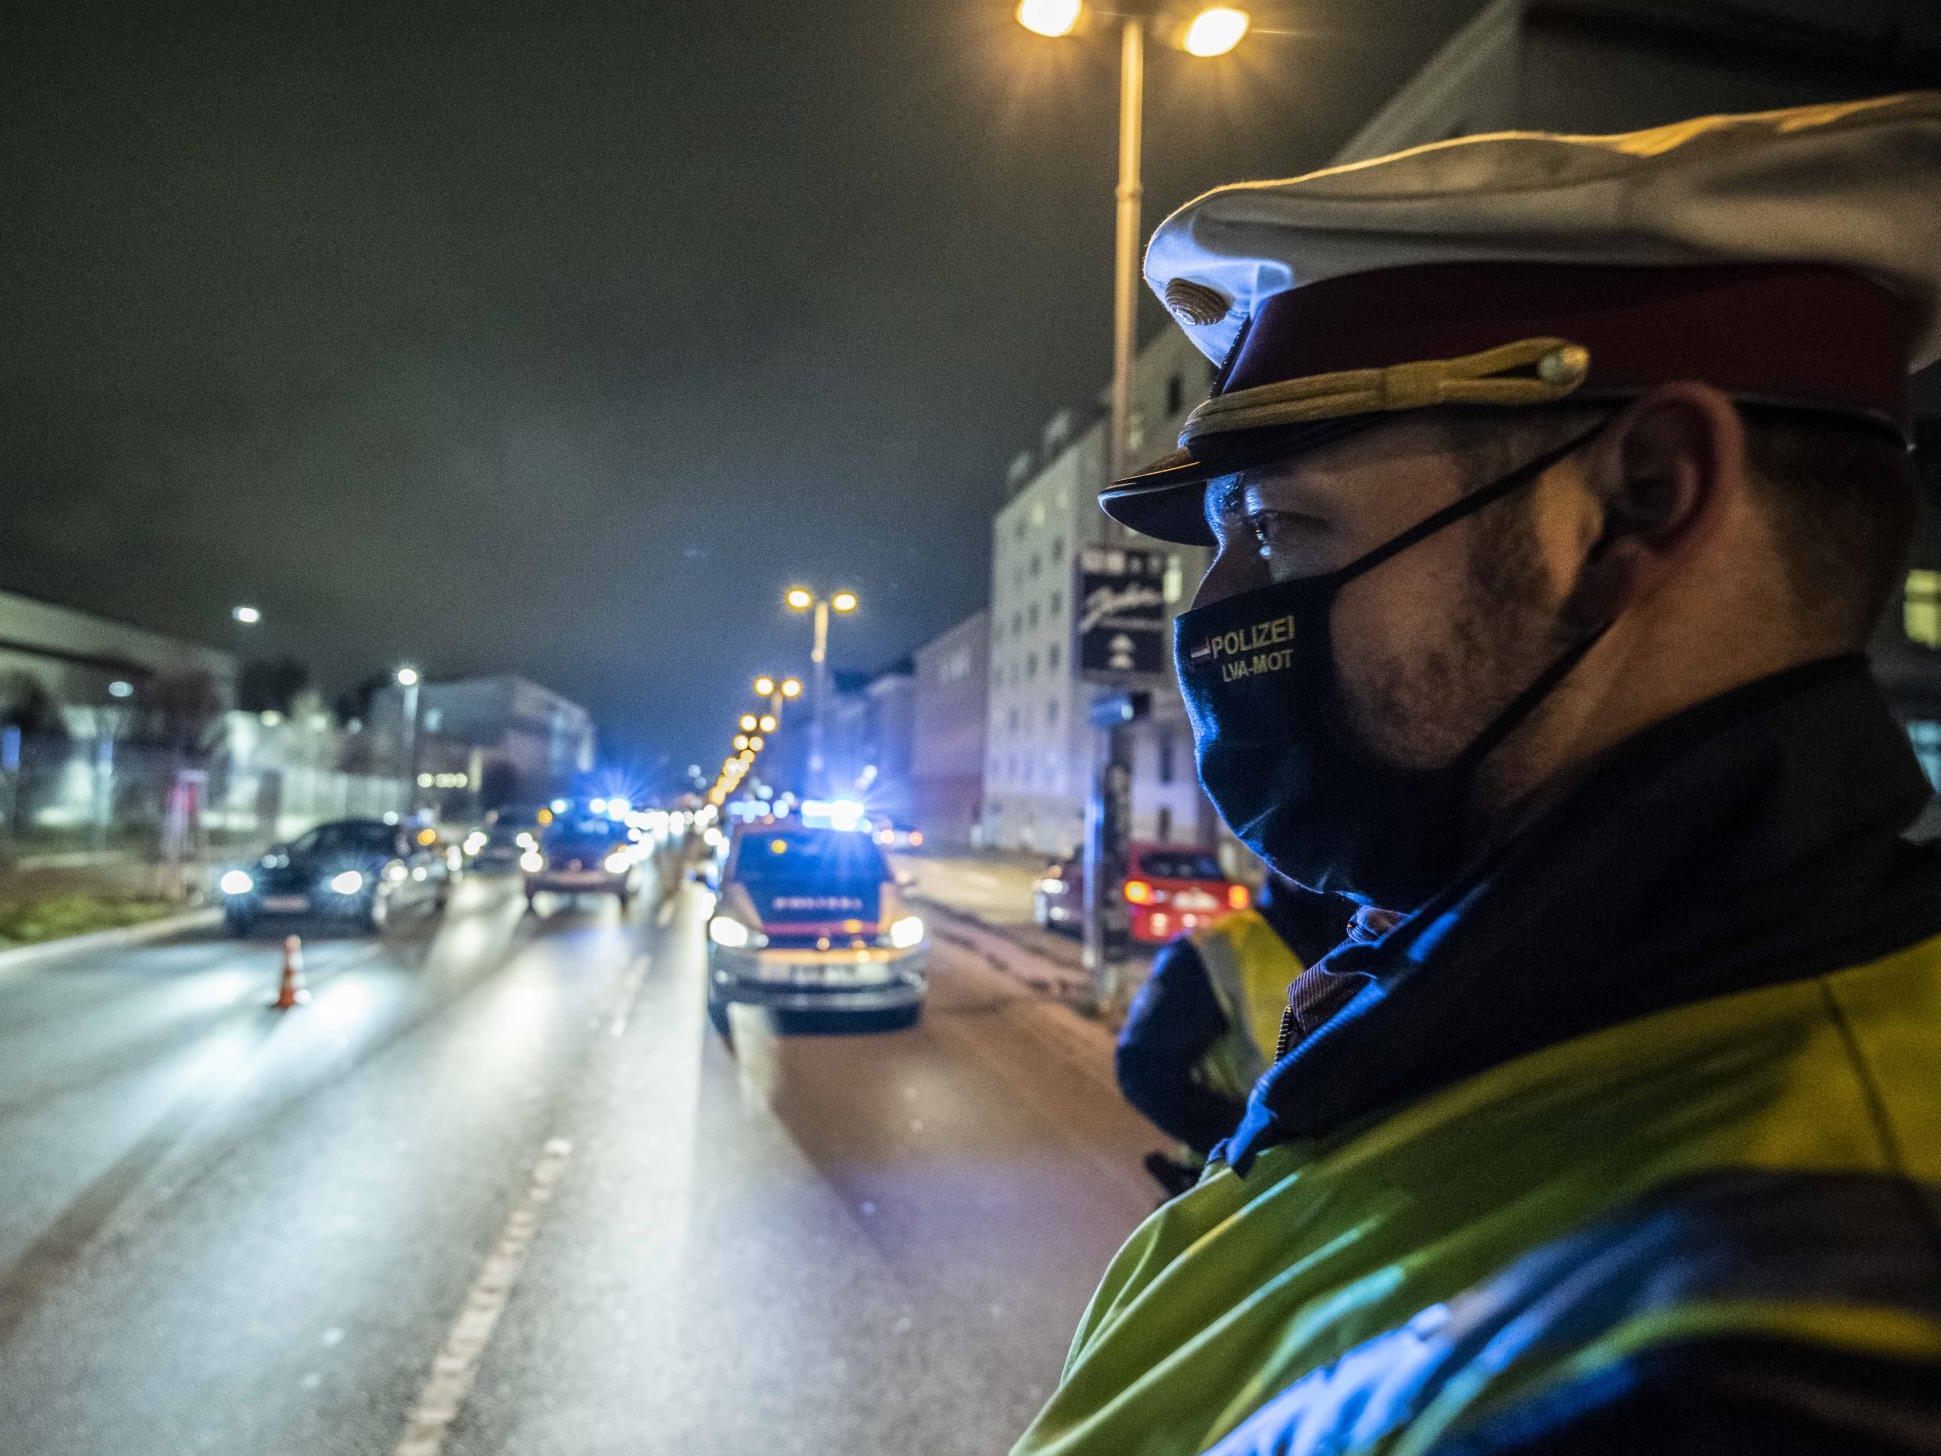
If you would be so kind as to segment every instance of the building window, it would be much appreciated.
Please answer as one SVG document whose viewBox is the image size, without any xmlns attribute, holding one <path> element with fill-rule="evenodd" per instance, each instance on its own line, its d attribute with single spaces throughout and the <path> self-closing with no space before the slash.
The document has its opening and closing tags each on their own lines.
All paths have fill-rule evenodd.
<svg viewBox="0 0 1941 1456">
<path fill-rule="evenodd" d="M 1037 655 L 1034 651 L 1027 655 L 1025 676 L 1027 680 L 1034 679 L 1036 675 L 1038 662 Z"/>
<path fill-rule="evenodd" d="M 1930 720 L 1912 720 L 1907 725 L 1908 737 L 1922 768 L 1932 785 L 1941 790 L 1941 722 Z"/>
<path fill-rule="evenodd" d="M 1060 712 L 1060 704 L 1058 699 L 1054 698 L 1047 702 L 1045 714 L 1046 723 L 1048 727 L 1055 727 L 1058 721 Z"/>
<path fill-rule="evenodd" d="M 1061 589 L 1054 589 L 1051 593 L 1049 605 L 1049 614 L 1055 618 L 1059 616 L 1063 609 L 1063 598 Z"/>
<path fill-rule="evenodd" d="M 1064 543 L 1062 535 L 1054 538 L 1050 552 L 1050 560 L 1055 563 L 1063 559 L 1064 555 Z"/>
<path fill-rule="evenodd" d="M 1156 838 L 1162 843 L 1170 843 L 1172 838 L 1172 811 L 1170 806 L 1161 806 L 1157 813 L 1157 831 Z"/>
<path fill-rule="evenodd" d="M 1183 568 L 1181 560 L 1178 556 L 1169 554 L 1164 573 L 1162 591 L 1165 602 L 1170 606 L 1177 603 L 1183 595 Z"/>
<path fill-rule="evenodd" d="M 1015 734 L 1019 729 L 1020 716 L 1018 707 L 1014 704 L 1008 711 L 1008 728 L 1011 733 Z"/>
<path fill-rule="evenodd" d="M 1161 784 L 1170 784 L 1174 782 L 1175 768 L 1175 738 L 1170 729 L 1159 732 L 1157 743 L 1158 779 Z M 1166 837 L 1162 831 L 1161 840 Z"/>
<path fill-rule="evenodd" d="M 1013 617 L 1011 621 L 1011 632 L 1013 636 L 1021 635 L 1023 628 L 1022 611 L 1014 611 Z"/>
<path fill-rule="evenodd" d="M 1169 416 L 1176 416 L 1182 411 L 1184 390 L 1183 380 L 1179 374 L 1175 373 L 1168 380 L 1166 398 L 1166 411 Z"/>
<path fill-rule="evenodd" d="M 1028 605 L 1027 620 L 1028 626 L 1035 631 L 1039 623 L 1040 612 L 1038 603 L 1034 601 Z"/>
<path fill-rule="evenodd" d="M 1941 570 L 1917 569 L 1908 571 L 1905 582 L 1903 604 L 1903 630 L 1908 640 L 1924 647 L 1941 649 Z"/>
<path fill-rule="evenodd" d="M 1056 671 L 1059 667 L 1061 656 L 1061 645 L 1057 642 L 1052 642 L 1047 651 L 1047 671 Z"/>
<path fill-rule="evenodd" d="M 1040 575 L 1042 564 L 1042 558 L 1035 552 L 1030 559 L 1029 576 L 1034 580 Z"/>
</svg>

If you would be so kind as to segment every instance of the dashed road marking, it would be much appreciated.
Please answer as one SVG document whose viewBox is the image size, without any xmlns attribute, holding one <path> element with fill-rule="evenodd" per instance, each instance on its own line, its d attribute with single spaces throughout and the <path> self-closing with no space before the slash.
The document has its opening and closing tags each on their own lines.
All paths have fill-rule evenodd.
<svg viewBox="0 0 1941 1456">
<path fill-rule="evenodd" d="M 628 967 L 619 986 L 609 1024 L 610 1035 L 616 1039 L 624 1034 L 632 1009 L 645 976 L 652 963 L 651 955 L 642 952 Z"/>
<path fill-rule="evenodd" d="M 520 1273 L 555 1186 L 572 1153 L 572 1144 L 563 1138 L 549 1139 L 532 1171 L 525 1194 L 509 1214 L 498 1241 L 483 1266 L 420 1391 L 393 1456 L 438 1456 L 473 1384 L 482 1357 Z"/>
</svg>

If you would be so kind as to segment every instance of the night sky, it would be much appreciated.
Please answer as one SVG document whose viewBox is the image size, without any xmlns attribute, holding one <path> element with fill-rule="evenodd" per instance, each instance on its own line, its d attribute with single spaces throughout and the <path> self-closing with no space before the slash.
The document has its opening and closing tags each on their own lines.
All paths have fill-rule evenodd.
<svg viewBox="0 0 1941 1456">
<path fill-rule="evenodd" d="M 865 3 L 349 6 L 161 7 L 137 24 L 67 6 L 9 7 L 0 23 L 0 310 L 0 584 L 184 635 L 235 646 L 227 608 L 248 600 L 267 614 L 252 645 L 309 661 L 326 691 L 406 658 L 441 676 L 518 671 L 587 703 L 617 755 L 710 759 L 756 670 L 802 668 L 808 629 L 777 601 L 788 581 L 856 588 L 866 611 L 840 625 L 837 666 L 880 667 L 976 608 L 987 594 L 988 525 L 1009 459 L 1055 409 L 1102 387 L 1108 369 L 1116 50 L 1108 41 L 1046 43 L 1015 27 L 1008 0 L 869 0 Z M 1148 98 L 1146 225 L 1208 185 L 1318 166 L 1476 6 L 1478 0 L 1306 0 L 1277 7 L 1236 57 L 1209 64 L 1155 49 Z"/>
</svg>

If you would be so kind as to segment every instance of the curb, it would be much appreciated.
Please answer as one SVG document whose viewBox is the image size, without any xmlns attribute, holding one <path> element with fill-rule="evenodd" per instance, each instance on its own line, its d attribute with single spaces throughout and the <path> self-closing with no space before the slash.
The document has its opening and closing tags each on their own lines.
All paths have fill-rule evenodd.
<svg viewBox="0 0 1941 1456">
<path fill-rule="evenodd" d="M 115 928 L 0 950 L 0 973 L 23 968 L 38 962 L 71 955 L 141 944 L 192 929 L 199 929 L 219 923 L 221 911 L 205 907 L 125 927 Z"/>
</svg>

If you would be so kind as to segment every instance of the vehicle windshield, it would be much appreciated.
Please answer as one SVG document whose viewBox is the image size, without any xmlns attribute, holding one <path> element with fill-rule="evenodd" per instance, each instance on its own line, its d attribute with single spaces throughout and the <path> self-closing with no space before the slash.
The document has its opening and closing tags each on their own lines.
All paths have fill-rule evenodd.
<svg viewBox="0 0 1941 1456">
<path fill-rule="evenodd" d="M 547 829 L 543 841 L 548 844 L 569 843 L 608 843 L 626 839 L 626 831 L 624 826 L 606 816 L 587 816 L 557 820 Z"/>
<path fill-rule="evenodd" d="M 1153 850 L 1144 852 L 1138 859 L 1139 871 L 1148 876 L 1161 879 L 1206 880 L 1223 880 L 1225 875 L 1214 856 L 1208 853 L 1185 850 Z"/>
<path fill-rule="evenodd" d="M 396 842 L 396 830 L 391 826 L 380 823 L 347 821 L 319 825 L 297 839 L 290 846 L 291 856 L 306 857 L 323 854 L 348 853 L 381 855 L 392 853 Z"/>
<path fill-rule="evenodd" d="M 810 828 L 751 830 L 742 837 L 730 877 L 752 884 L 834 881 L 879 883 L 890 878 L 886 862 L 869 835 L 863 832 Z"/>
</svg>

